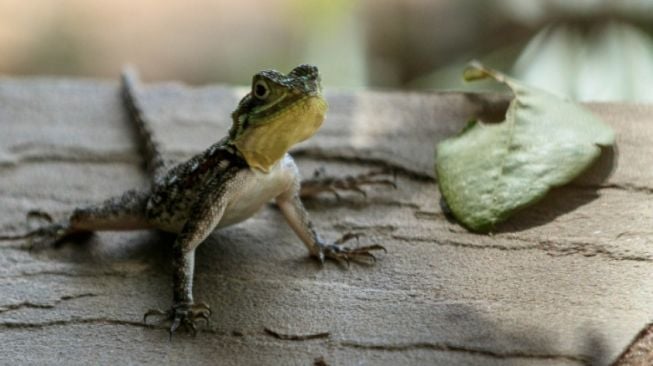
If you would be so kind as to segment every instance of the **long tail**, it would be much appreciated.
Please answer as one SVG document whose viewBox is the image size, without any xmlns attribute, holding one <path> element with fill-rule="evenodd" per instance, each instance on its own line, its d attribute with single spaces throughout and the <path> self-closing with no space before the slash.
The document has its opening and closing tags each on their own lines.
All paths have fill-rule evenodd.
<svg viewBox="0 0 653 366">
<path fill-rule="evenodd" d="M 145 159 L 147 169 L 153 182 L 166 173 L 166 165 L 162 155 L 160 147 L 154 136 L 152 129 L 145 116 L 144 111 L 137 97 L 140 83 L 137 71 L 131 67 L 124 67 L 121 77 L 121 87 L 123 100 L 131 119 L 137 128 Z"/>
</svg>

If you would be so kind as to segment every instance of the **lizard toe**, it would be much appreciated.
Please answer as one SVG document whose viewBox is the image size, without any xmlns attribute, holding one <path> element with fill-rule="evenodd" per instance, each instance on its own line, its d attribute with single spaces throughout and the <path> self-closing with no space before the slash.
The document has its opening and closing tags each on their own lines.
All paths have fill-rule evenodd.
<svg viewBox="0 0 653 366">
<path fill-rule="evenodd" d="M 324 244 L 320 245 L 320 252 L 317 254 L 318 258 L 326 258 L 335 260 L 341 263 L 346 263 L 348 267 L 351 261 L 362 263 L 374 263 L 377 261 L 376 256 L 371 252 L 381 250 L 387 253 L 387 250 L 382 246 L 377 244 L 352 248 L 343 245 L 337 241 L 335 243 L 329 244 Z M 354 237 L 347 238 L 347 233 L 344 237 L 346 241 Z M 343 241 L 342 238 L 338 241 Z"/>
<path fill-rule="evenodd" d="M 197 321 L 202 320 L 206 323 L 207 327 L 210 323 L 210 319 L 211 311 L 209 306 L 204 303 L 177 303 L 170 308 L 169 310 L 165 311 L 158 309 L 152 309 L 147 311 L 144 315 L 143 322 L 147 322 L 148 317 L 153 316 L 160 316 L 171 322 L 170 328 L 169 329 L 170 339 L 172 339 L 173 334 L 181 327 L 190 332 L 194 337 L 197 333 Z"/>
</svg>

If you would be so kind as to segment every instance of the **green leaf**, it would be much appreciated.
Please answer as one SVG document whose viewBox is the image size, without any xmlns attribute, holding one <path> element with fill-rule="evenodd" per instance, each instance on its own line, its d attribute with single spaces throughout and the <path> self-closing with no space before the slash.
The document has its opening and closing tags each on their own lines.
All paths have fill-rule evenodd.
<svg viewBox="0 0 653 366">
<path fill-rule="evenodd" d="M 514 212 L 542 198 L 550 188 L 568 183 L 591 164 L 601 153 L 600 147 L 614 144 L 613 130 L 580 106 L 540 90 L 528 87 L 494 70 L 485 67 L 478 63 L 473 63 L 464 75 L 468 80 L 490 78 L 506 85 L 514 92 L 514 97 L 507 111 L 505 121 L 498 124 L 486 124 L 481 121 L 467 126 L 458 136 L 443 141 L 437 146 L 436 169 L 440 190 L 455 217 L 464 225 L 474 231 L 489 231 L 498 223 L 505 220 Z"/>
</svg>

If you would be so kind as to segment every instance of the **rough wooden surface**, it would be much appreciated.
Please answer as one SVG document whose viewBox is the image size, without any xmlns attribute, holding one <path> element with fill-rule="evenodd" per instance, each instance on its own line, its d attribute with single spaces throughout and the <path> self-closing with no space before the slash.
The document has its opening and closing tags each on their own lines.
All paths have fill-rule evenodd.
<svg viewBox="0 0 653 366">
<path fill-rule="evenodd" d="M 620 355 L 614 365 L 615 366 L 626 366 L 649 365 L 653 364 L 653 324 L 648 324 L 633 340 L 629 347 Z"/>
<path fill-rule="evenodd" d="M 415 94 L 333 91 L 327 94 L 331 107 L 327 122 L 316 137 L 296 148 L 297 159 L 304 176 L 321 166 L 334 175 L 355 174 L 386 165 L 396 168 L 399 189 L 370 189 L 367 199 L 349 194 L 340 202 L 327 195 L 307 204 L 319 230 L 330 239 L 350 230 L 367 232 L 361 243 L 378 242 L 389 248 L 375 266 L 352 266 L 345 270 L 330 262 L 322 268 L 312 261 L 275 208 L 269 206 L 251 220 L 213 234 L 197 251 L 196 298 L 213 306 L 213 323 L 195 338 L 180 333 L 169 343 L 164 325 L 142 326 L 144 309 L 169 306 L 171 298 L 169 237 L 154 232 L 102 233 L 84 242 L 29 252 L 21 241 L 0 241 L 0 363 L 21 364 L 275 364 L 311 365 L 320 356 L 328 365 L 478 365 L 609 365 L 653 316 L 653 230 L 651 216 L 653 209 L 653 106 L 596 103 L 589 107 L 618 131 L 618 149 L 571 186 L 553 191 L 544 201 L 500 227 L 493 236 L 474 235 L 447 221 L 441 211 L 432 166 L 435 143 L 459 131 L 473 113 L 498 113 L 486 98 L 459 94 Z M 26 230 L 25 213 L 34 208 L 61 215 L 79 204 L 99 200 L 145 183 L 133 132 L 121 107 L 116 83 L 86 80 L 0 78 L 0 231 L 6 235 Z M 223 136 L 230 124 L 229 114 L 244 90 L 218 86 L 191 89 L 177 84 L 158 84 L 148 87 L 143 96 L 146 110 L 169 158 L 181 159 L 197 152 Z M 284 335 L 317 336 L 312 339 L 280 339 L 264 329 Z"/>
</svg>

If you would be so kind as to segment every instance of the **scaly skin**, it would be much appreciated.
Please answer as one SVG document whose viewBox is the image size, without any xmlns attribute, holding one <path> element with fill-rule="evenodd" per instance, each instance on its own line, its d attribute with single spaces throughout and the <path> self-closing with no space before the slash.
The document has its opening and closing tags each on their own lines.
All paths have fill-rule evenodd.
<svg viewBox="0 0 653 366">
<path fill-rule="evenodd" d="M 214 229 L 237 223 L 250 217 L 269 201 L 274 199 L 289 225 L 306 246 L 311 256 L 323 262 L 326 258 L 349 262 L 350 259 L 373 259 L 372 250 L 386 250 L 379 244 L 351 249 L 341 244 L 356 236 L 348 234 L 334 243 L 326 243 L 317 234 L 300 198 L 302 191 L 298 170 L 287 150 L 295 144 L 312 136 L 324 121 L 327 105 L 321 94 L 319 74 L 316 67 L 302 64 L 286 75 L 270 70 L 257 73 L 253 78 L 251 91 L 241 101 L 232 115 L 233 123 L 228 136 L 193 158 L 170 169 L 166 165 L 137 99 L 138 83 L 134 72 L 123 73 L 123 95 L 132 119 L 138 128 L 152 180 L 151 187 L 142 191 L 130 191 L 99 204 L 75 210 L 67 221 L 36 230 L 35 235 L 57 240 L 74 233 L 104 230 L 160 229 L 178 234 L 173 247 L 173 305 L 168 311 L 150 310 L 144 315 L 166 315 L 171 321 L 170 335 L 181 325 L 195 334 L 197 320 L 208 320 L 210 313 L 208 305 L 194 302 L 192 289 L 195 250 Z M 339 189 L 360 191 L 355 177 L 341 180 L 326 179 L 322 185 L 318 180 L 311 180 L 306 195 L 313 195 L 323 191 L 335 192 Z M 385 180 L 374 181 L 369 174 L 360 178 L 360 184 L 394 184 Z"/>
</svg>

